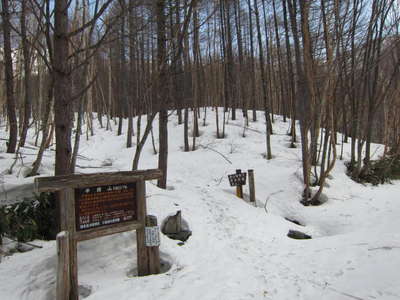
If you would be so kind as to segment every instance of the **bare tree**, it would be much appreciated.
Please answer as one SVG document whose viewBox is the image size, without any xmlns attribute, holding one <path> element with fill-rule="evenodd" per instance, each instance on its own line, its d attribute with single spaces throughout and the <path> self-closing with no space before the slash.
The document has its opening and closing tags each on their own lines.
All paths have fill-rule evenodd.
<svg viewBox="0 0 400 300">
<path fill-rule="evenodd" d="M 11 30 L 10 19 L 9 4 L 9 0 L 2 0 L 2 10 L 3 32 L 4 58 L 5 66 L 4 66 L 6 85 L 7 109 L 7 113 L 10 131 L 9 134 L 9 138 L 7 146 L 7 153 L 15 153 L 17 142 L 17 133 L 18 135 L 16 112 L 16 107 L 14 93 L 14 85 L 13 64 L 11 44 L 11 38 L 10 34 Z"/>
</svg>

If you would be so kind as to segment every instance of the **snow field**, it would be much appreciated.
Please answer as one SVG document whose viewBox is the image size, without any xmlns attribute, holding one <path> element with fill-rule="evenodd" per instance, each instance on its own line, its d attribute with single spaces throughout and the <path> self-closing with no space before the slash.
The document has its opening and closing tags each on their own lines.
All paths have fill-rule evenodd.
<svg viewBox="0 0 400 300">
<path fill-rule="evenodd" d="M 271 138 L 274 158 L 268 161 L 263 158 L 265 151 L 265 126 L 262 111 L 258 116 L 258 123 L 251 122 L 244 139 L 241 114 L 237 121 L 230 121 L 226 126 L 227 138 L 215 139 L 215 114 L 207 109 L 207 126 L 200 125 L 201 136 L 197 140 L 198 150 L 191 152 L 183 152 L 183 125 L 178 125 L 176 117 L 172 116 L 169 123 L 169 169 L 167 190 L 159 190 L 153 182 L 147 182 L 148 213 L 156 215 L 159 223 L 167 216 L 181 209 L 183 218 L 188 221 L 193 234 L 183 246 L 161 235 L 161 257 L 172 264 L 170 270 L 160 275 L 135 277 L 136 261 L 136 234 L 129 232 L 79 243 L 78 253 L 79 269 L 79 283 L 93 290 L 87 300 L 124 299 L 274 299 L 334 300 L 349 299 L 400 299 L 400 208 L 399 202 L 400 182 L 376 187 L 357 184 L 346 176 L 344 162 L 338 160 L 324 193 L 329 201 L 318 207 L 304 207 L 299 202 L 302 189 L 301 176 L 301 152 L 300 145 L 295 149 L 288 148 L 290 137 L 286 135 L 289 125 L 276 116 L 274 134 Z M 54 299 L 56 256 L 55 242 L 34 241 L 44 248 L 4 258 L 0 265 L 0 299 Z M 82 167 L 96 167 L 100 168 L 77 168 L 77 173 L 130 170 L 135 148 L 125 149 L 126 137 L 98 128 L 88 142 L 83 135 L 77 164 Z M 235 197 L 235 189 L 229 186 L 227 175 L 234 173 L 236 169 L 255 169 L 257 208 Z M 23 171 L 22 163 L 18 162 L 12 175 L 2 174 L 2 189 L 19 189 L 22 184 L 28 189 L 33 180 L 16 176 Z M 140 169 L 155 168 L 157 164 L 149 136 L 140 161 Z M 55 151 L 47 151 L 40 172 L 44 175 L 52 175 Z M 289 229 L 297 229 L 313 236 L 311 240 L 292 240 L 285 236 Z M 0 167 L 3 171 L 10 166 L 13 155 L 1 153 Z M 35 150 L 24 148 L 24 163 L 27 167 L 34 159 Z M 285 217 L 300 221 L 305 227 L 286 221 Z M 112 167 L 100 167 L 105 160 L 112 160 Z M 345 144 L 344 158 L 349 156 L 350 144 Z M 0 197 L 3 202 L 12 200 L 12 192 L 8 198 Z M 154 122 L 154 133 L 157 140 L 158 126 Z M 383 147 L 375 144 L 377 156 Z M 247 185 L 243 192 L 248 196 Z M 146 118 L 142 118 L 144 129 Z"/>
</svg>

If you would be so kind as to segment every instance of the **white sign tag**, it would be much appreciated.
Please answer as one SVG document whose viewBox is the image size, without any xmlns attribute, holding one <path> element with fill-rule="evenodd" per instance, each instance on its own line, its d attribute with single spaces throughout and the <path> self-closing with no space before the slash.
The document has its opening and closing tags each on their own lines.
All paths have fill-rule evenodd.
<svg viewBox="0 0 400 300">
<path fill-rule="evenodd" d="M 145 245 L 148 247 L 160 246 L 160 242 L 159 227 L 157 226 L 154 226 L 150 227 L 145 227 Z"/>
</svg>

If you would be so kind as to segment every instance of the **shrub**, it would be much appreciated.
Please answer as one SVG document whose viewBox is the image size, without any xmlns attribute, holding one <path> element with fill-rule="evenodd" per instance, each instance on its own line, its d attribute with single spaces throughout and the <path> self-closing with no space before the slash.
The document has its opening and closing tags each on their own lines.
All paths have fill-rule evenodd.
<svg viewBox="0 0 400 300">
<path fill-rule="evenodd" d="M 380 184 L 389 183 L 395 179 L 400 179 L 400 155 L 388 155 L 374 161 L 371 161 L 369 167 L 363 167 L 358 178 L 352 178 L 359 182 L 367 182 L 376 185 Z M 348 174 L 351 175 L 353 167 L 350 163 L 347 163 Z"/>
<path fill-rule="evenodd" d="M 55 203 L 53 194 L 43 193 L 31 199 L 25 199 L 22 202 L 6 206 L 0 207 L 0 235 L 7 235 L 16 239 L 21 242 L 25 242 L 37 239 L 44 239 L 46 240 L 55 239 L 57 231 L 55 212 Z"/>
</svg>

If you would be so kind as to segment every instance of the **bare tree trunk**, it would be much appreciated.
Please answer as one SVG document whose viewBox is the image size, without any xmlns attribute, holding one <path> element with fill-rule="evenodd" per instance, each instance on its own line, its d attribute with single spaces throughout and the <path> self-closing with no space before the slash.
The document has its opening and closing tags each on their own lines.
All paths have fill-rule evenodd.
<svg viewBox="0 0 400 300">
<path fill-rule="evenodd" d="M 167 89 L 166 66 L 166 47 L 165 43 L 166 39 L 165 32 L 166 19 L 165 12 L 165 0 L 157 0 L 155 10 L 155 14 L 157 21 L 157 58 L 158 82 L 157 101 L 157 105 L 159 108 L 159 149 L 158 168 L 163 171 L 163 176 L 158 181 L 157 186 L 161 188 L 165 189 L 167 185 L 167 175 L 168 153 L 168 105 L 166 97 L 168 96 Z"/>
<path fill-rule="evenodd" d="M 9 139 L 7 145 L 7 153 L 15 153 L 17 142 L 17 136 L 18 132 L 16 114 L 16 107 L 14 94 L 13 63 L 12 59 L 11 40 L 10 34 L 11 28 L 10 23 L 9 4 L 9 0 L 2 0 L 2 7 L 3 33 L 4 55 L 4 60 L 5 64 L 4 68 L 5 72 L 6 87 L 7 109 L 7 113 L 10 131 L 9 135 Z"/>
<path fill-rule="evenodd" d="M 110 46 L 109 50 L 108 69 L 108 102 L 109 114 L 112 118 L 112 101 L 113 97 L 112 82 L 112 51 Z M 108 130 L 112 131 L 111 123 L 110 122 L 109 117 L 107 120 L 106 130 Z"/>
<path fill-rule="evenodd" d="M 253 25 L 252 21 L 253 19 L 252 14 L 252 10 L 250 0 L 247 0 L 248 7 L 249 21 L 250 43 L 250 58 L 251 64 L 250 75 L 251 77 L 250 82 L 251 86 L 250 90 L 251 104 L 253 110 L 253 114 L 252 116 L 253 122 L 257 122 L 257 116 L 256 111 L 257 107 L 256 102 L 256 96 L 255 92 L 256 88 L 255 83 L 256 83 L 255 72 L 255 64 L 254 51 L 253 30 Z"/>
<path fill-rule="evenodd" d="M 280 97 L 280 102 L 282 106 L 282 108 L 281 112 L 283 116 L 283 121 L 286 122 L 287 113 L 287 109 L 286 105 L 287 101 L 284 94 L 283 79 L 283 71 L 281 53 L 281 47 L 279 34 L 278 27 L 278 23 L 276 9 L 275 0 L 272 1 L 273 9 L 274 21 L 275 35 L 277 52 L 278 60 L 279 85 Z"/>
<path fill-rule="evenodd" d="M 291 124 L 290 135 L 291 133 L 291 147 L 295 148 L 296 136 L 296 101 L 295 96 L 296 98 L 295 85 L 295 79 L 293 69 L 292 56 L 290 43 L 289 32 L 287 13 L 287 9 L 286 0 L 282 0 L 284 20 L 285 33 L 286 53 L 289 81 L 289 90 L 287 94 L 289 97 L 290 110 Z"/>
<path fill-rule="evenodd" d="M 266 156 L 267 160 L 272 159 L 271 142 L 270 143 L 271 125 L 270 114 L 269 107 L 267 99 L 267 83 L 264 68 L 264 63 L 263 48 L 261 32 L 260 25 L 260 21 L 257 3 L 257 0 L 254 0 L 254 8 L 256 19 L 256 24 L 258 36 L 259 53 L 260 65 L 260 69 L 262 85 L 263 93 L 264 105 L 264 109 L 266 125 L 266 149 L 267 147 Z"/>
<path fill-rule="evenodd" d="M 138 169 L 138 166 L 141 153 L 147 139 L 152 129 L 152 124 L 154 119 L 156 115 L 156 113 L 152 113 L 147 115 L 147 124 L 145 130 L 141 139 L 140 138 L 140 120 L 138 121 L 137 138 L 138 140 L 132 166 L 132 170 L 134 171 Z"/>
<path fill-rule="evenodd" d="M 129 12 L 128 18 L 129 34 L 129 77 L 128 86 L 130 87 L 129 91 L 129 95 L 127 98 L 131 101 L 127 101 L 128 111 L 128 120 L 127 143 L 127 148 L 132 147 L 132 137 L 134 133 L 133 130 L 133 106 L 132 99 L 137 100 L 136 93 L 137 93 L 135 76 L 137 75 L 135 64 L 135 29 L 134 25 L 135 15 L 133 9 L 133 2 L 129 0 L 129 4 L 128 8 Z"/>
<path fill-rule="evenodd" d="M 66 0 L 60 0 L 55 2 L 55 18 L 54 47 L 54 57 L 53 61 L 54 67 L 54 115 L 56 130 L 56 152 L 55 175 L 62 175 L 70 173 L 71 145 L 71 129 L 73 124 L 72 117 L 70 69 L 68 59 L 69 40 L 68 39 L 68 12 L 70 1 Z"/>
<path fill-rule="evenodd" d="M 244 119 L 245 117 L 244 127 L 244 131 L 248 123 L 248 101 L 246 96 L 245 98 L 245 88 L 243 75 L 244 69 L 243 47 L 242 40 L 242 31 L 241 16 L 241 12 L 239 8 L 239 1 L 235 0 L 234 3 L 235 22 L 237 41 L 239 64 L 238 72 L 237 70 L 236 75 L 237 83 L 237 102 L 238 106 L 242 108 Z M 245 136 L 245 130 L 242 135 Z"/>
<path fill-rule="evenodd" d="M 297 10 L 296 0 L 287 0 L 290 16 L 291 26 L 295 49 L 296 66 L 298 77 L 298 97 L 300 111 L 299 112 L 301 134 L 302 152 L 303 179 L 304 185 L 303 200 L 307 202 L 311 195 L 310 188 L 310 173 L 311 169 L 310 158 L 310 154 L 308 144 L 308 137 L 309 123 L 308 116 L 309 116 L 307 107 L 309 99 L 307 83 L 303 68 L 302 58 L 301 60 L 300 42 L 296 18 Z M 302 23 L 308 22 L 307 18 L 302 17 Z M 306 45 L 302 46 L 306 48 Z"/>
<path fill-rule="evenodd" d="M 186 152 L 190 151 L 189 144 L 189 131 L 188 127 L 189 117 L 189 112 L 187 107 L 185 107 L 184 110 L 184 151 Z"/>
<path fill-rule="evenodd" d="M 38 152 L 37 157 L 33 164 L 32 170 L 28 176 L 33 176 L 37 175 L 41 164 L 44 152 L 46 148 L 48 135 L 49 135 L 49 125 L 51 112 L 51 108 L 53 103 L 53 95 L 54 89 L 53 91 L 54 85 L 53 77 L 52 75 L 50 80 L 51 80 L 50 84 L 48 88 L 47 97 L 44 116 L 42 120 L 42 138 L 40 147 Z"/>
<path fill-rule="evenodd" d="M 123 120 L 124 120 L 126 109 L 126 92 L 125 76 L 120 76 L 117 83 L 118 85 L 119 107 L 119 118 L 117 135 L 119 136 L 122 135 Z M 119 64 L 119 71 L 122 75 L 125 71 L 126 60 L 125 57 L 125 17 L 124 12 L 121 17 L 120 24 L 119 53 L 120 51 Z M 125 8 L 124 1 L 120 1 L 121 5 L 121 9 L 124 10 Z"/>
<path fill-rule="evenodd" d="M 21 38 L 23 55 L 24 67 L 24 112 L 23 125 L 20 137 L 19 147 L 24 147 L 26 138 L 29 125 L 29 121 L 31 116 L 31 105 L 32 99 L 31 101 L 32 96 L 31 89 L 31 69 L 30 65 L 31 63 L 30 52 L 27 39 L 26 24 L 26 4 L 27 0 L 21 0 L 21 15 L 20 19 L 21 33 Z"/>
<path fill-rule="evenodd" d="M 226 4 L 225 9 L 225 14 L 226 44 L 227 66 L 227 82 L 225 83 L 227 87 L 227 91 L 229 96 L 229 101 L 231 108 L 231 116 L 232 120 L 236 120 L 237 95 L 236 90 L 236 85 L 234 73 L 234 63 L 233 54 L 232 39 L 231 16 L 231 8 L 230 1 L 225 1 Z"/>
</svg>

